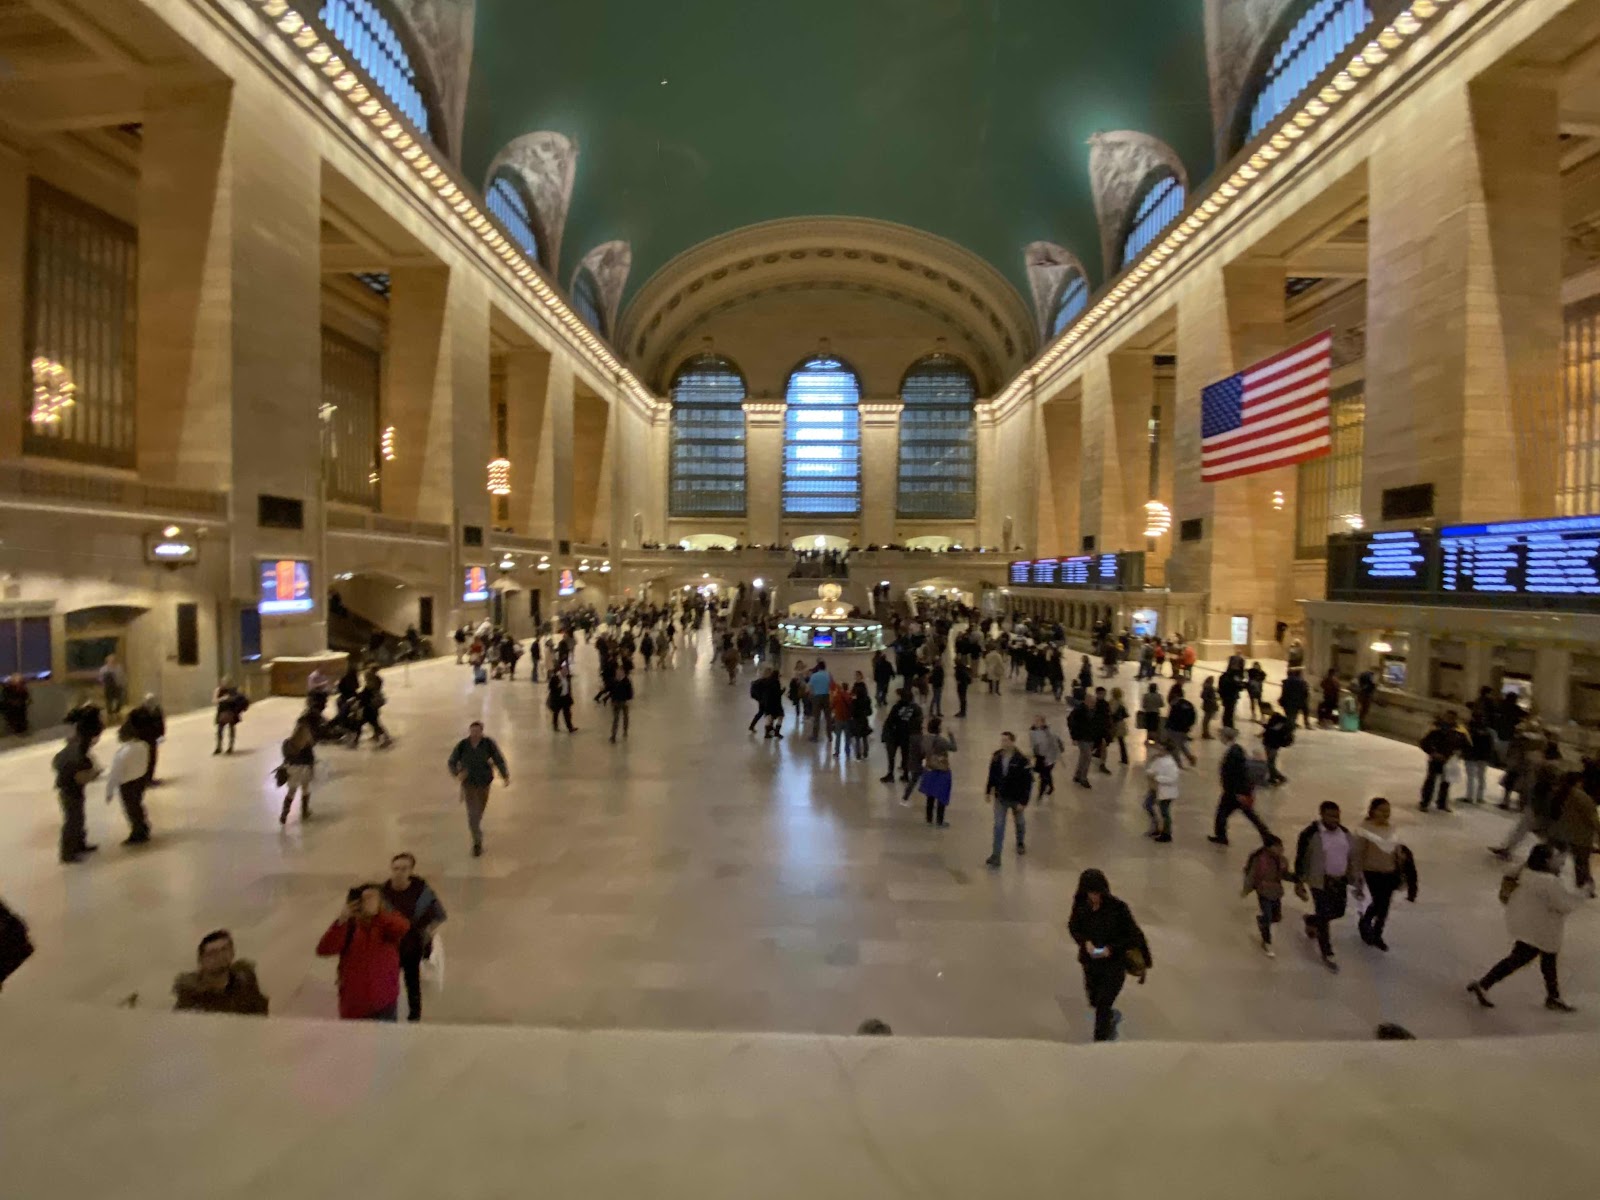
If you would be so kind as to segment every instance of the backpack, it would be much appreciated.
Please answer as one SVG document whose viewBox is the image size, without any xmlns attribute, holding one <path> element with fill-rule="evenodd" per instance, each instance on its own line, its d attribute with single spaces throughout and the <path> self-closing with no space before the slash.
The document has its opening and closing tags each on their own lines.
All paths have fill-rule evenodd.
<svg viewBox="0 0 1600 1200">
<path fill-rule="evenodd" d="M 749 693 L 751 699 L 760 701 L 761 697 L 760 693 L 761 689 L 761 685 L 759 680 L 751 682 Z"/>
<path fill-rule="evenodd" d="M 26 924 L 1 902 L 0 905 L 0 985 L 35 952 L 29 936 Z"/>
</svg>

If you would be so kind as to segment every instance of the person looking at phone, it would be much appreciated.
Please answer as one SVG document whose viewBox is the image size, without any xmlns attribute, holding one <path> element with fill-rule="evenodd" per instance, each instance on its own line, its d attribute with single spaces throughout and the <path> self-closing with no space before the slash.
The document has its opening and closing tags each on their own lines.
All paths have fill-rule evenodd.
<svg viewBox="0 0 1600 1200">
<path fill-rule="evenodd" d="M 399 945 L 411 925 L 403 916 L 384 907 L 382 888 L 378 883 L 365 883 L 349 889 L 343 909 L 322 936 L 315 950 L 319 957 L 338 957 L 339 1018 L 396 1022 L 401 968 Z"/>
<path fill-rule="evenodd" d="M 1152 961 L 1147 941 L 1125 902 L 1111 894 L 1107 878 L 1099 869 L 1089 869 L 1081 873 L 1067 929 L 1079 948 L 1078 960 L 1082 969 L 1089 1006 L 1094 1011 L 1094 1042 L 1116 1041 L 1122 1013 L 1113 1006 L 1130 972 L 1143 984 Z"/>
</svg>

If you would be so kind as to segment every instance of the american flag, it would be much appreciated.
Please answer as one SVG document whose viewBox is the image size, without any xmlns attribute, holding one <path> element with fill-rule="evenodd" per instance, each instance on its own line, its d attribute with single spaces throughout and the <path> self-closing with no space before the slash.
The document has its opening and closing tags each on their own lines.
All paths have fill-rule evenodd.
<svg viewBox="0 0 1600 1200">
<path fill-rule="evenodd" d="M 1202 390 L 1202 482 L 1213 482 L 1294 464 L 1328 454 L 1331 448 L 1329 402 L 1332 334 L 1324 333 Z"/>
</svg>

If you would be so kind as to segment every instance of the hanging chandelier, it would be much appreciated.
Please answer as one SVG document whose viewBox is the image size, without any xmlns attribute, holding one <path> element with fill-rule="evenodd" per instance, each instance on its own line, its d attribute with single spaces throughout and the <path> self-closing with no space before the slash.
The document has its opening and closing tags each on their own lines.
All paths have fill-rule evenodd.
<svg viewBox="0 0 1600 1200">
<path fill-rule="evenodd" d="M 510 478 L 511 462 L 507 459 L 502 457 L 491 461 L 488 465 L 488 484 L 487 489 L 489 493 L 498 496 L 505 496 L 511 494 Z"/>
<path fill-rule="evenodd" d="M 1170 531 L 1172 520 L 1170 509 L 1162 501 L 1152 499 L 1144 505 L 1145 515 L 1145 525 L 1144 536 L 1149 539 L 1159 538 Z"/>
<path fill-rule="evenodd" d="M 66 368 L 60 363 L 40 355 L 32 360 L 33 399 L 30 417 L 35 427 L 59 424 L 65 411 L 75 405 L 76 386 Z"/>
</svg>

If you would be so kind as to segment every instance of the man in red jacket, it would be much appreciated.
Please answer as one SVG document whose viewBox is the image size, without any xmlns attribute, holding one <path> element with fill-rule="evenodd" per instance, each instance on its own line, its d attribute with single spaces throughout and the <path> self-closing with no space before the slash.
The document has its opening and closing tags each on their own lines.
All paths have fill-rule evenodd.
<svg viewBox="0 0 1600 1200">
<path fill-rule="evenodd" d="M 397 913 L 384 907 L 380 884 L 369 883 L 350 889 L 344 909 L 320 939 L 315 952 L 322 957 L 339 957 L 338 980 L 340 1018 L 396 1022 L 400 983 L 399 943 L 409 928 L 409 922 Z"/>
</svg>

